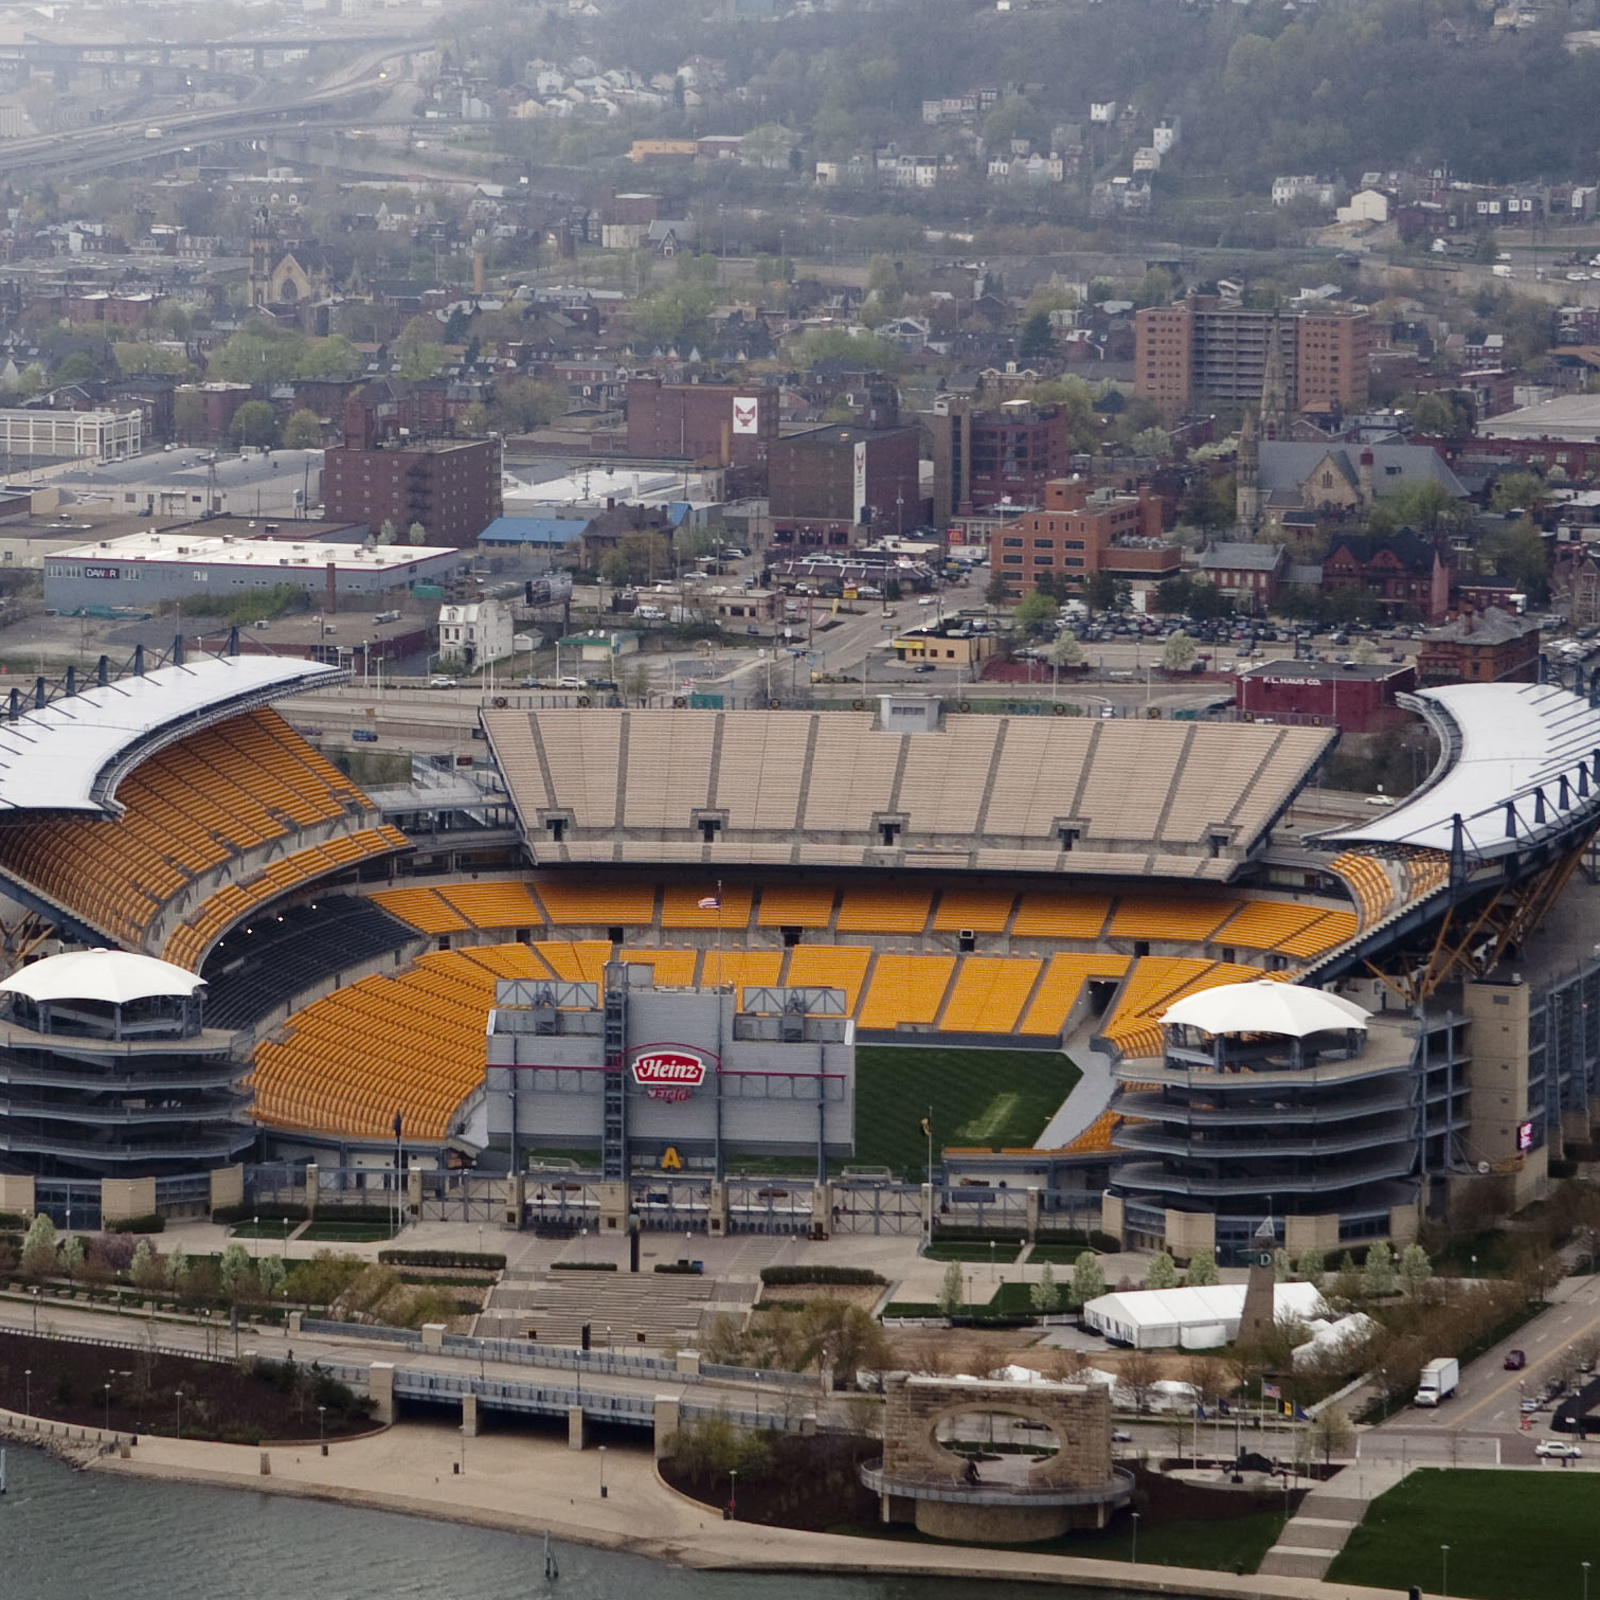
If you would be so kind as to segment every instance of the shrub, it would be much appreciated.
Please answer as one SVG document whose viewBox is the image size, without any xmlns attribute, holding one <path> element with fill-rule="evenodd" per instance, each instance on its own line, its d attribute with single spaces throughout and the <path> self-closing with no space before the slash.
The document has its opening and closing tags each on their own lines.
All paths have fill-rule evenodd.
<svg viewBox="0 0 1600 1600">
<path fill-rule="evenodd" d="M 386 1249 L 379 1252 L 378 1259 L 381 1264 L 408 1267 L 430 1267 L 479 1270 L 495 1272 L 505 1270 L 506 1256 L 501 1253 L 437 1250 Z"/>
<path fill-rule="evenodd" d="M 684 1262 L 659 1263 L 654 1266 L 654 1272 L 660 1274 L 693 1275 L 702 1275 L 704 1266 L 698 1262 Z"/>
<path fill-rule="evenodd" d="M 823 1265 L 810 1266 L 794 1265 L 781 1265 L 761 1268 L 761 1279 L 764 1285 L 840 1285 L 881 1286 L 887 1282 L 883 1277 L 870 1269 Z"/>
<path fill-rule="evenodd" d="M 106 1231 L 110 1233 L 145 1234 L 157 1234 L 165 1231 L 166 1218 L 159 1214 L 154 1213 L 106 1223 Z"/>
<path fill-rule="evenodd" d="M 551 1271 L 565 1270 L 570 1271 L 609 1271 L 614 1272 L 618 1270 L 616 1262 L 558 1261 L 551 1264 Z"/>
</svg>

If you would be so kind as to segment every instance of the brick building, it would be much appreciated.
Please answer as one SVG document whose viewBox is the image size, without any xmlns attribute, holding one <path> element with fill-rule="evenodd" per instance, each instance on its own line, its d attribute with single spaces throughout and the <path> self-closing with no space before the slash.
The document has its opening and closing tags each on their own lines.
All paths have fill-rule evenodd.
<svg viewBox="0 0 1600 1600">
<path fill-rule="evenodd" d="M 1274 609 L 1287 568 L 1287 547 L 1281 544 L 1231 541 L 1216 541 L 1202 554 L 1199 564 L 1200 572 L 1219 592 L 1232 598 L 1239 609 L 1248 612 L 1266 612 Z"/>
<path fill-rule="evenodd" d="M 1512 682 L 1538 682 L 1541 635 L 1539 623 L 1493 608 L 1481 613 L 1470 613 L 1432 633 L 1417 654 L 1418 679 L 1423 688 L 1459 683 Z"/>
<path fill-rule="evenodd" d="M 770 453 L 779 433 L 778 390 L 767 386 L 722 383 L 666 384 L 654 377 L 631 378 L 627 386 L 626 452 L 637 457 L 686 459 L 698 466 L 743 468 L 755 473 L 764 489 Z"/>
<path fill-rule="evenodd" d="M 422 525 L 429 545 L 460 547 L 474 544 L 479 533 L 501 514 L 501 465 L 499 441 L 415 438 L 397 424 L 401 408 L 381 390 L 371 396 L 366 389 L 346 397 L 343 441 L 325 450 L 323 488 L 325 514 L 330 518 L 361 523 L 376 535 L 387 521 L 403 539 L 413 523 Z"/>
<path fill-rule="evenodd" d="M 1178 415 L 1205 401 L 1259 402 L 1267 374 L 1269 346 L 1277 339 L 1289 410 L 1294 412 L 1361 408 L 1367 403 L 1371 325 L 1369 313 L 1317 311 L 1284 315 L 1223 304 L 1217 296 L 1193 295 L 1171 306 L 1142 308 L 1135 315 L 1135 395 L 1152 400 L 1168 415 Z"/>
<path fill-rule="evenodd" d="M 1352 588 L 1373 597 L 1390 616 L 1431 622 L 1441 620 L 1449 611 L 1450 569 L 1437 545 L 1407 527 L 1394 535 L 1342 535 L 1335 538 L 1324 557 L 1319 587 L 1325 595 Z"/>
<path fill-rule="evenodd" d="M 1065 411 L 1059 406 L 1037 406 L 1023 400 L 1008 401 L 995 410 L 981 411 L 965 398 L 943 397 L 926 420 L 932 436 L 934 500 L 933 515 L 936 525 L 1006 502 L 1021 505 L 1040 505 L 1049 480 L 1064 477 L 1069 468 L 1069 442 Z"/>
<path fill-rule="evenodd" d="M 872 429 L 847 425 L 831 425 L 780 438 L 770 453 L 768 494 L 773 543 L 780 546 L 846 546 L 858 538 L 907 533 L 922 523 L 919 477 L 920 435 L 916 427 Z"/>
<path fill-rule="evenodd" d="M 1417 673 L 1412 664 L 1354 663 L 1332 664 L 1279 659 L 1253 667 L 1236 675 L 1236 703 L 1240 717 L 1286 724 L 1334 727 L 1351 734 L 1371 733 L 1400 725 L 1406 716 L 1396 703 L 1396 695 L 1415 689 Z"/>
<path fill-rule="evenodd" d="M 1179 573 L 1182 550 L 1162 537 L 1160 502 L 1143 489 L 1138 495 L 1118 494 L 1106 489 L 1091 491 L 1080 479 L 1059 478 L 1044 485 L 1043 508 L 1026 513 L 995 531 L 990 556 L 992 571 L 1006 580 L 1009 596 L 1016 600 L 1045 580 L 1086 580 L 1103 571 L 1147 588 Z"/>
</svg>

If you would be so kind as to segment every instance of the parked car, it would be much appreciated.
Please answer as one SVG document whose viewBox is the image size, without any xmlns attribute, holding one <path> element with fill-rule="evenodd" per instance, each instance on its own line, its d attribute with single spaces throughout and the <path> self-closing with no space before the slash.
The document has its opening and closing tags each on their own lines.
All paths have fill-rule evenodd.
<svg viewBox="0 0 1600 1600">
<path fill-rule="evenodd" d="M 1525 1369 L 1527 1362 L 1526 1353 L 1521 1349 L 1513 1349 L 1507 1353 L 1503 1363 L 1503 1370 L 1518 1371 Z"/>
<path fill-rule="evenodd" d="M 1562 1440 L 1550 1439 L 1541 1439 L 1536 1446 L 1536 1455 L 1543 1458 L 1572 1459 L 1581 1459 L 1582 1451 L 1578 1446 Z"/>
<path fill-rule="evenodd" d="M 458 681 L 455 677 L 443 676 L 435 676 L 430 681 L 429 688 L 438 689 L 454 689 L 459 687 Z"/>
</svg>

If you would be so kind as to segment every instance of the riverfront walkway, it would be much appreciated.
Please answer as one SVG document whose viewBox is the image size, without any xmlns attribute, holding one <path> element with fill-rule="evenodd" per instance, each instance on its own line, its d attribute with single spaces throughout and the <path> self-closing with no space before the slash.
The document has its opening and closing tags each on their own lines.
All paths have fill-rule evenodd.
<svg viewBox="0 0 1600 1600">
<path fill-rule="evenodd" d="M 1240 1600 L 1381 1600 L 1393 1600 L 1397 1592 L 1341 1584 L 1335 1592 L 1313 1579 L 1290 1576 L 1249 1576 L 1014 1551 L 861 1539 L 723 1521 L 716 1512 L 676 1494 L 658 1479 L 650 1449 L 620 1446 L 576 1454 L 561 1443 L 517 1433 L 466 1438 L 450 1425 L 408 1422 L 380 1434 L 331 1445 L 323 1458 L 314 1444 L 266 1449 L 143 1437 L 126 1459 L 108 1455 L 94 1470 L 311 1497 L 552 1537 L 708 1569 L 768 1570 L 1020 1580 Z M 270 1477 L 260 1473 L 263 1456 L 270 1464 Z M 602 1470 L 608 1494 L 599 1495 Z"/>
</svg>

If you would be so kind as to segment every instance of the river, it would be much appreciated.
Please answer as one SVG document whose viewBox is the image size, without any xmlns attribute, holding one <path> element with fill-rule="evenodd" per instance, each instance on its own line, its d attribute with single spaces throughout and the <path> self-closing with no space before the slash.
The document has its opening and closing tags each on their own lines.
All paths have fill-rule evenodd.
<svg viewBox="0 0 1600 1600">
<path fill-rule="evenodd" d="M 0 1592 L 6 1600 L 446 1600 L 535 1600 L 542 1592 L 563 1600 L 968 1600 L 1039 1600 L 1037 1586 L 940 1580 L 812 1577 L 694 1572 L 643 1559 L 569 1544 L 557 1545 L 558 1582 L 544 1580 L 542 1539 L 298 1499 L 78 1472 L 42 1452 L 13 1445 L 6 1449 L 8 1492 L 0 1500 Z M 1051 1594 L 1097 1600 L 1132 1600 L 1118 1591 L 1076 1591 L 1051 1585 Z"/>
</svg>

